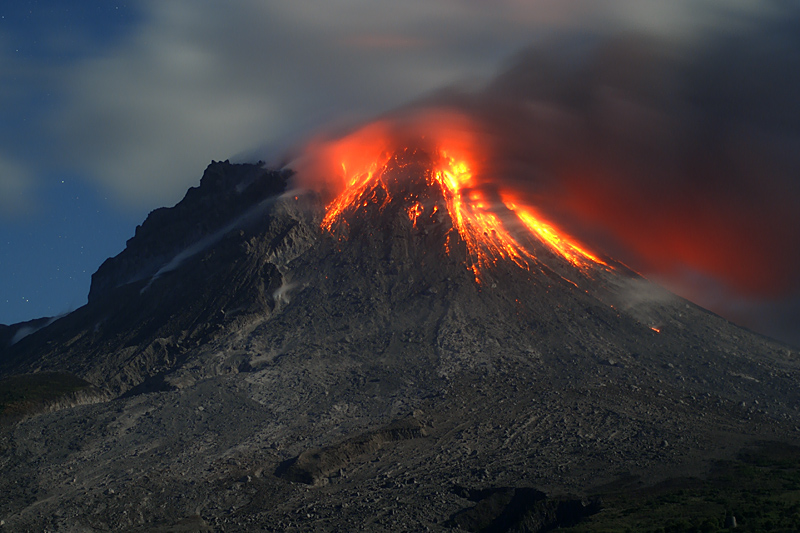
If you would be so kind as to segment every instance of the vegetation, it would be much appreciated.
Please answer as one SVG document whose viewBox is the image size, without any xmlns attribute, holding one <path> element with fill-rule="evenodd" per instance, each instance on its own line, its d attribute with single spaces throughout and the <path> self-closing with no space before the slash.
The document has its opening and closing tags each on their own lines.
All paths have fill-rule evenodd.
<svg viewBox="0 0 800 533">
<path fill-rule="evenodd" d="M 709 533 L 729 530 L 735 516 L 736 532 L 765 531 L 790 532 L 800 531 L 800 448 L 786 445 L 771 443 L 741 454 L 735 461 L 718 462 L 707 480 L 689 479 L 671 480 L 652 488 L 635 491 L 616 491 L 603 494 L 603 510 L 568 531 L 575 533 L 624 532 L 686 532 Z"/>
<path fill-rule="evenodd" d="M 35 413 L 68 394 L 89 388 L 91 384 L 71 374 L 54 372 L 41 372 L 43 373 L 27 374 L 14 376 L 0 380 L 0 420 L 20 417 Z"/>
</svg>

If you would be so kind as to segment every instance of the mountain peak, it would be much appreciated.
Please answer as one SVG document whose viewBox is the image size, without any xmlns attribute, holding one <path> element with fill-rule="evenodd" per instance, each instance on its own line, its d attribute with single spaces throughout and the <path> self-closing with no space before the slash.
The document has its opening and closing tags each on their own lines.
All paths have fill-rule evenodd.
<svg viewBox="0 0 800 533">
<path fill-rule="evenodd" d="M 442 238 L 441 247 L 449 254 L 460 249 L 465 266 L 473 272 L 476 282 L 480 283 L 499 263 L 512 263 L 526 271 L 549 262 L 543 258 L 555 256 L 587 274 L 591 269 L 612 269 L 609 264 L 546 222 L 518 196 L 476 179 L 472 164 L 467 158 L 450 155 L 445 149 L 432 152 L 405 148 L 394 152 L 383 152 L 380 157 L 352 171 L 343 164 L 345 187 L 327 206 L 322 228 L 344 239 L 352 235 L 368 234 L 400 224 L 417 233 L 438 233 Z"/>
<path fill-rule="evenodd" d="M 93 276 L 88 301 L 93 301 L 117 287 L 152 276 L 176 255 L 202 238 L 224 227 L 263 199 L 280 193 L 285 190 L 290 173 L 267 170 L 262 162 L 254 164 L 232 164 L 228 161 L 212 161 L 205 171 L 198 187 L 190 188 L 182 200 L 173 207 L 153 210 L 141 225 L 136 227 L 135 236 L 128 240 L 125 250 L 115 257 L 107 259 Z"/>
</svg>

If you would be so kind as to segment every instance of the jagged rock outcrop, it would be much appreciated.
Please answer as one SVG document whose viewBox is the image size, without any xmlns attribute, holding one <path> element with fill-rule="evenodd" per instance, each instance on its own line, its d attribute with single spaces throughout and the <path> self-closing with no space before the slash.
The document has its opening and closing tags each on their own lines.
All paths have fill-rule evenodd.
<svg viewBox="0 0 800 533">
<path fill-rule="evenodd" d="M 285 190 L 289 173 L 266 170 L 262 163 L 250 164 L 232 164 L 227 161 L 213 161 L 206 169 L 198 187 L 190 188 L 183 199 L 173 207 L 153 210 L 141 225 L 137 226 L 134 237 L 128 240 L 125 250 L 115 257 L 107 259 L 93 275 L 89 295 L 90 303 L 120 286 L 150 278 L 179 254 L 233 223 L 264 199 L 278 195 Z"/>
</svg>

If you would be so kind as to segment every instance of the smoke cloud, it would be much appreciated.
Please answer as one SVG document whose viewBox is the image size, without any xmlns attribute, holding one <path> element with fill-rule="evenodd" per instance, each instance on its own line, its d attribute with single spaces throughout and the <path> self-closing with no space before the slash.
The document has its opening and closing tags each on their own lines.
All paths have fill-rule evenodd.
<svg viewBox="0 0 800 533">
<path fill-rule="evenodd" d="M 602 33 L 630 27 L 661 34 L 680 34 L 727 22 L 713 8 L 725 4 L 725 13 L 764 11 L 763 3 L 752 0 L 615 0 L 600 2 L 593 0 L 497 0 L 492 2 L 411 0 L 401 3 L 376 0 L 266 2 L 261 0 L 230 2 L 144 0 L 136 5 L 141 22 L 108 47 L 75 59 L 55 74 L 52 87 L 60 97 L 57 111 L 46 118 L 54 144 L 59 150 L 58 165 L 71 164 L 79 174 L 90 176 L 123 205 L 148 206 L 173 204 L 194 181 L 209 159 L 236 158 L 237 154 L 256 154 L 254 160 L 277 153 L 298 138 L 330 121 L 351 123 L 401 105 L 453 81 L 489 75 L 503 59 L 533 41 L 570 28 Z"/>
<path fill-rule="evenodd" d="M 611 254 L 689 298 L 763 330 L 764 317 L 779 308 L 796 309 L 800 296 L 800 98 L 800 9 L 794 7 L 691 42 L 662 40 L 636 35 L 605 37 L 577 35 L 527 50 L 481 91 L 440 94 L 425 103 L 456 107 L 473 117 L 489 146 L 490 169 L 505 186 L 512 186 L 569 232 L 591 243 L 601 243 Z M 798 323 L 773 333 L 798 344 Z"/>
<path fill-rule="evenodd" d="M 463 134 L 479 146 L 475 161 L 478 182 L 512 190 L 566 231 L 690 299 L 739 322 L 799 344 L 798 324 L 786 323 L 800 300 L 800 98 L 800 8 L 770 5 L 774 10 L 692 39 L 634 33 L 620 34 L 574 29 L 519 53 L 502 72 L 479 90 L 452 86 L 324 146 L 335 148 L 353 142 L 365 147 L 364 156 L 371 159 L 369 146 L 379 144 L 386 131 L 428 131 L 432 139 L 443 127 Z M 764 324 L 769 316 L 784 317 L 784 326 Z"/>
</svg>

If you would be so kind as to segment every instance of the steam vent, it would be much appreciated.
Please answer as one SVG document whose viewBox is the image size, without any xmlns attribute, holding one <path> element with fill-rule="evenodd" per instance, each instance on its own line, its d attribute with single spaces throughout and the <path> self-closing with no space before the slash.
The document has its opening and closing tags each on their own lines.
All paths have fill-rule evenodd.
<svg viewBox="0 0 800 533">
<path fill-rule="evenodd" d="M 463 143 L 401 139 L 387 144 L 382 136 L 366 135 L 372 145 L 350 139 L 323 147 L 296 172 L 214 161 L 177 206 L 153 210 L 118 256 L 106 260 L 94 274 L 88 304 L 61 318 L 0 327 L 0 531 L 548 531 L 558 527 L 583 531 L 716 531 L 735 524 L 744 531 L 800 528 L 796 494 L 800 481 L 800 358 L 795 350 L 741 328 L 651 283 L 590 244 L 578 241 L 547 218 L 531 199 L 493 183 L 484 159 Z"/>
</svg>

